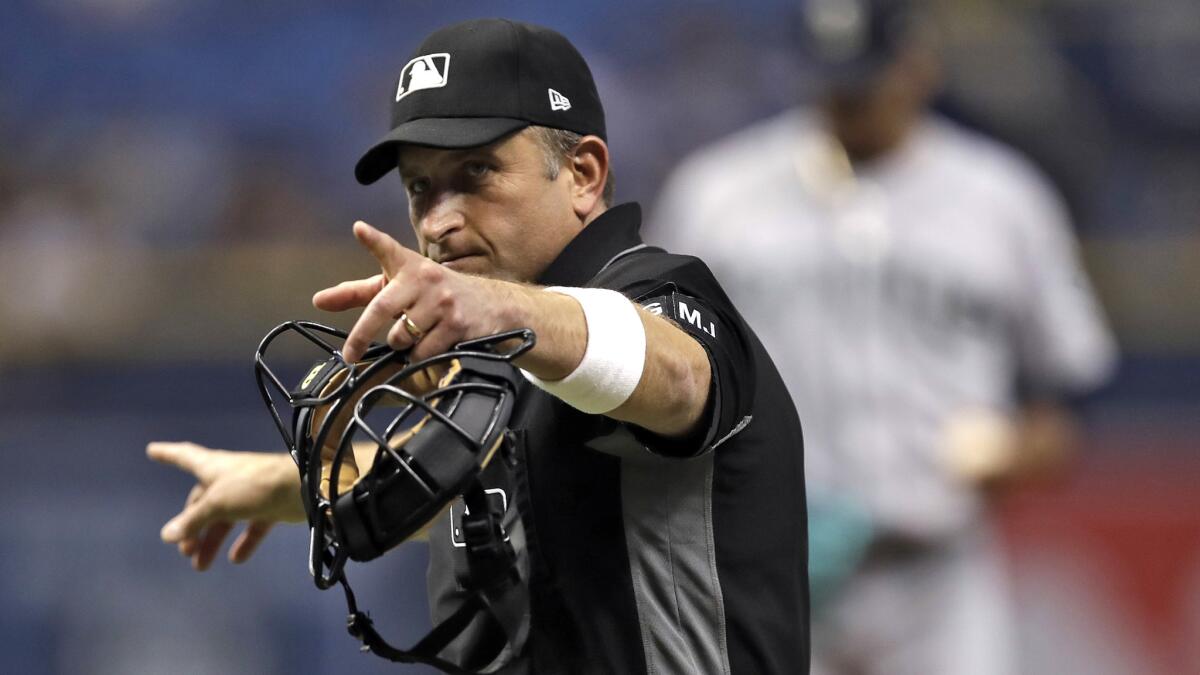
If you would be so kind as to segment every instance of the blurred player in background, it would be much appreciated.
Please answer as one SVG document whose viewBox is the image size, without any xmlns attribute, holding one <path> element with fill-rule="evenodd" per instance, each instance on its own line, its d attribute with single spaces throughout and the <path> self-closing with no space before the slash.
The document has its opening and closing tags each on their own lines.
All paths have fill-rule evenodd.
<svg viewBox="0 0 1200 675">
<path fill-rule="evenodd" d="M 941 78 L 930 22 L 918 4 L 899 0 L 811 0 L 800 6 L 803 47 L 822 77 L 819 100 L 752 127 L 695 154 L 670 177 L 653 220 L 668 247 L 707 260 L 776 358 L 806 425 L 813 595 L 813 672 L 891 675 L 999 675 L 1016 671 L 1010 600 L 995 535 L 987 520 L 988 497 L 1002 488 L 1061 466 L 1076 440 L 1065 400 L 1101 384 L 1114 366 L 1115 346 L 1082 269 L 1064 205 L 1045 179 L 1013 151 L 930 112 Z"/>
</svg>

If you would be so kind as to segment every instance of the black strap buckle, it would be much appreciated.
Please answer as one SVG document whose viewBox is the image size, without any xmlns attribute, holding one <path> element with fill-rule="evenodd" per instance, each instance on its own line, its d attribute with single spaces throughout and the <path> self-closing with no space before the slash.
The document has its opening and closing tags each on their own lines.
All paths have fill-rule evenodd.
<svg viewBox="0 0 1200 675">
<path fill-rule="evenodd" d="M 504 513 L 500 506 L 487 498 L 482 487 L 477 483 L 464 497 L 468 507 L 462 518 L 461 527 L 468 554 L 467 558 L 470 569 L 471 587 L 479 591 L 519 581 L 519 574 L 516 563 L 517 555 L 507 538 L 503 525 Z"/>
</svg>

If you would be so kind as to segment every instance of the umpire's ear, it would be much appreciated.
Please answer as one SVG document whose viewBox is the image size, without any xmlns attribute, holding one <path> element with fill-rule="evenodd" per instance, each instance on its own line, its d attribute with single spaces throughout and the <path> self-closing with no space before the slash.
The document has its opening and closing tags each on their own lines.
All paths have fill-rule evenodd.
<svg viewBox="0 0 1200 675">
<path fill-rule="evenodd" d="M 586 222 L 602 202 L 605 186 L 609 178 L 609 153 L 605 141 L 597 136 L 589 135 L 583 137 L 573 150 L 568 167 L 571 175 L 571 196 L 575 214 L 582 220 Z"/>
</svg>

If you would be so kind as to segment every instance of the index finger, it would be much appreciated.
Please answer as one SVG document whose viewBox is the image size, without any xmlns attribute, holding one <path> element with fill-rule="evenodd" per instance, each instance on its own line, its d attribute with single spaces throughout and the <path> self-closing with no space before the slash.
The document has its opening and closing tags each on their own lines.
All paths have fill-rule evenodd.
<svg viewBox="0 0 1200 675">
<path fill-rule="evenodd" d="M 152 442 L 147 445 L 146 453 L 149 458 L 158 462 L 171 465 L 186 471 L 200 478 L 202 470 L 202 459 L 207 450 L 193 443 L 187 442 Z"/>
<path fill-rule="evenodd" d="M 355 221 L 353 228 L 354 235 L 358 240 L 378 261 L 386 278 L 394 278 L 397 272 L 406 264 L 411 256 L 421 257 L 407 248 L 391 236 L 377 229 L 363 221 Z"/>
</svg>

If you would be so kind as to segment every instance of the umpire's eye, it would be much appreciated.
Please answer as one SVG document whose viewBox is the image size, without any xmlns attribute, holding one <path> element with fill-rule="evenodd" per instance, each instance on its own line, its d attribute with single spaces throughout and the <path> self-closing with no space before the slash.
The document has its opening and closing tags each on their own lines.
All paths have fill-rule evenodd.
<svg viewBox="0 0 1200 675">
<path fill-rule="evenodd" d="M 480 161 L 470 161 L 465 164 L 465 171 L 468 176 L 475 179 L 482 178 L 490 169 L 489 165 Z"/>
<path fill-rule="evenodd" d="M 429 180 L 426 178 L 418 178 L 408 181 L 407 188 L 410 195 L 418 195 L 423 194 L 429 190 Z"/>
</svg>

